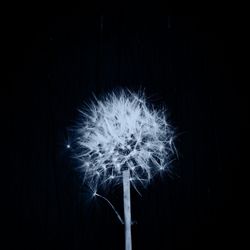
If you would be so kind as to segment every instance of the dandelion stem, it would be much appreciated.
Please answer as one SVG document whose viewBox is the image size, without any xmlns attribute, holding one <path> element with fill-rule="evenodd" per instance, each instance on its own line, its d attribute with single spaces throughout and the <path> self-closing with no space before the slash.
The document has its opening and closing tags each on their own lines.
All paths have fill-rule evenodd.
<svg viewBox="0 0 250 250">
<path fill-rule="evenodd" d="M 130 176 L 129 169 L 124 171 L 123 172 L 123 183 L 124 209 L 125 230 L 125 249 L 128 250 L 132 250 L 132 245 L 131 226 L 131 209 L 130 190 Z"/>
</svg>

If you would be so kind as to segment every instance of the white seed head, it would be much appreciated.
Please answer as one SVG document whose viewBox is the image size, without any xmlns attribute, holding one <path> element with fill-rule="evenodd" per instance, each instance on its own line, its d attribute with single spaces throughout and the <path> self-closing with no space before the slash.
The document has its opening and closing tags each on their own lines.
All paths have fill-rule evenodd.
<svg viewBox="0 0 250 250">
<path fill-rule="evenodd" d="M 119 93 L 112 93 L 99 100 L 95 98 L 95 102 L 88 106 L 87 111 L 81 111 L 82 117 L 77 129 L 77 157 L 81 163 L 80 169 L 84 174 L 84 179 L 95 191 L 98 185 L 113 183 L 121 183 L 122 179 L 122 171 L 126 169 L 130 170 L 130 177 L 133 182 L 145 184 L 158 172 L 169 168 L 169 163 L 174 153 L 173 142 L 173 131 L 166 119 L 166 113 L 164 109 L 156 110 L 153 106 L 148 104 L 143 93 L 134 93 L 128 90 L 123 90 Z"/>
</svg>

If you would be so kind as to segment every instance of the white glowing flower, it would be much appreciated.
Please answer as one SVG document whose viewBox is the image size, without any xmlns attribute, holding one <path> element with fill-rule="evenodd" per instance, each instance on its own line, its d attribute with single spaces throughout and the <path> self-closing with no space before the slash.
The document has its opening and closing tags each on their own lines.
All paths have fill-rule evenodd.
<svg viewBox="0 0 250 250">
<path fill-rule="evenodd" d="M 133 184 L 139 182 L 145 184 L 158 172 L 168 168 L 170 160 L 173 154 L 173 131 L 166 119 L 165 110 L 155 110 L 154 107 L 147 104 L 144 93 L 137 94 L 129 91 L 123 91 L 118 94 L 113 93 L 109 94 L 100 100 L 96 99 L 89 107 L 86 111 L 80 111 L 83 116 L 78 128 L 77 144 L 78 144 L 77 156 L 81 163 L 80 169 L 83 171 L 85 180 L 95 191 L 98 184 L 117 183 L 122 182 L 122 171 L 126 169 L 130 169 L 130 179 Z"/>
</svg>

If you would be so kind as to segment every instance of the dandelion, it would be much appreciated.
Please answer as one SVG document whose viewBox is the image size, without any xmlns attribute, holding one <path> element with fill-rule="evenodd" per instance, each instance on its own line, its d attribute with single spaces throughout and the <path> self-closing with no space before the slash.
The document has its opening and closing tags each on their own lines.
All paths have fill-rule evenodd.
<svg viewBox="0 0 250 250">
<path fill-rule="evenodd" d="M 144 93 L 135 93 L 128 90 L 123 90 L 118 93 L 112 92 L 101 99 L 97 99 L 89 105 L 87 110 L 81 110 L 82 118 L 77 131 L 77 157 L 81 162 L 80 170 L 83 174 L 84 180 L 91 188 L 95 194 L 99 186 L 103 186 L 123 183 L 126 250 L 132 249 L 131 232 L 130 191 L 130 183 L 136 188 L 137 184 L 145 186 L 158 172 L 168 169 L 174 153 L 173 139 L 174 135 L 172 127 L 168 123 L 165 110 L 163 109 L 157 110 L 151 105 L 147 101 Z"/>
</svg>

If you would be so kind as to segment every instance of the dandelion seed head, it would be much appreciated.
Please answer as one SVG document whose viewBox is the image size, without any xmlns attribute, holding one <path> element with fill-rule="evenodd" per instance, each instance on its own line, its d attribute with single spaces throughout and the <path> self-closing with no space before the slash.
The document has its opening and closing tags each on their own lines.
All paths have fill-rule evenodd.
<svg viewBox="0 0 250 250">
<path fill-rule="evenodd" d="M 130 169 L 130 180 L 134 182 L 143 183 L 147 183 L 158 172 L 168 168 L 170 160 L 173 155 L 173 141 L 174 135 L 173 130 L 166 120 L 166 113 L 164 109 L 157 110 L 147 102 L 145 95 L 142 93 L 136 93 L 123 90 L 119 93 L 111 93 L 100 99 L 95 98 L 95 102 L 92 102 L 87 111 L 81 111 L 82 117 L 77 130 L 77 157 L 82 165 L 81 170 L 84 174 L 84 178 L 87 183 L 95 189 L 99 185 L 113 182 L 120 183 L 122 180 L 122 171 L 126 169 Z"/>
</svg>

